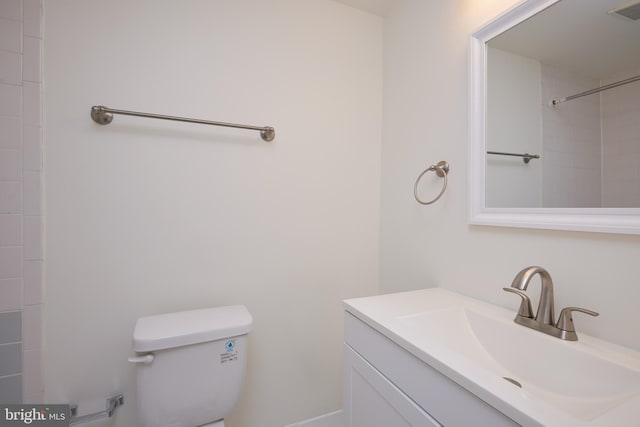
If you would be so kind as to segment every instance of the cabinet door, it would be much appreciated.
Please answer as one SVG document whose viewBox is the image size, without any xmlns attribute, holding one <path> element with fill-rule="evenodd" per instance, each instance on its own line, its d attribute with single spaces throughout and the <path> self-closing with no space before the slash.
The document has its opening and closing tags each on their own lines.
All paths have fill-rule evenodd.
<svg viewBox="0 0 640 427">
<path fill-rule="evenodd" d="M 520 425 L 499 411 L 413 355 L 371 327 L 347 312 L 345 318 L 345 337 L 346 345 L 382 376 L 419 407 L 443 425 L 459 427 L 476 426 L 507 427 L 515 427 Z"/>
<path fill-rule="evenodd" d="M 351 349 L 348 345 L 345 345 L 344 405 L 346 421 L 346 427 L 442 427 L 436 420 L 423 410 L 372 366 Z"/>
</svg>

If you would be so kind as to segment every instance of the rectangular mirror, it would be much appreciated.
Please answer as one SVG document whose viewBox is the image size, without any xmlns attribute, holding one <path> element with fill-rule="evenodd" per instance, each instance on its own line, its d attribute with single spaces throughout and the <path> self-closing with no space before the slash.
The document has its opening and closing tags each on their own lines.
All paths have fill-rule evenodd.
<svg viewBox="0 0 640 427">
<path fill-rule="evenodd" d="M 520 3 L 473 34 L 471 38 L 470 98 L 470 174 L 469 222 L 474 224 L 640 234 L 640 0 L 529 0 Z"/>
</svg>

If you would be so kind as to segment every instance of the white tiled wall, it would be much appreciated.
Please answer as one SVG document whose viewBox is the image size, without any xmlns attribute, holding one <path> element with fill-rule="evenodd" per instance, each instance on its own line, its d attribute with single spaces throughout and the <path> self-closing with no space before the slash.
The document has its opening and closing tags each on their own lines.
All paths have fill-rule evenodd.
<svg viewBox="0 0 640 427">
<path fill-rule="evenodd" d="M 640 207 L 640 160 L 640 82 L 635 82 L 626 85 L 611 89 L 601 93 L 602 103 L 603 161 L 604 178 L 603 183 L 603 203 L 605 207 Z M 640 74 L 640 68 L 627 73 L 615 75 L 603 81 L 603 85 L 618 81 Z"/>
<path fill-rule="evenodd" d="M 43 214 L 41 200 L 42 159 L 41 68 L 42 26 L 41 0 L 0 0 L 0 318 L 0 352 L 8 357 L 0 358 L 0 402 L 42 402 L 41 338 L 42 270 L 43 263 L 42 240 Z"/>
<path fill-rule="evenodd" d="M 563 103 L 552 108 L 547 105 L 551 99 L 558 99 L 599 86 L 599 80 L 581 76 L 543 64 L 542 69 L 542 121 L 543 125 L 542 136 L 543 144 L 542 207 L 601 207 L 601 149 L 600 104 L 598 96 L 589 96 Z"/>
<path fill-rule="evenodd" d="M 640 188 L 637 184 L 640 179 L 640 83 L 633 83 L 581 98 L 550 108 L 543 105 L 543 139 L 544 143 L 543 172 L 543 207 L 613 207 L 617 208 L 640 207 Z M 633 70 L 611 76 L 601 81 L 580 76 L 546 66 L 543 69 L 543 102 L 614 82 L 638 75 L 640 70 Z"/>
</svg>

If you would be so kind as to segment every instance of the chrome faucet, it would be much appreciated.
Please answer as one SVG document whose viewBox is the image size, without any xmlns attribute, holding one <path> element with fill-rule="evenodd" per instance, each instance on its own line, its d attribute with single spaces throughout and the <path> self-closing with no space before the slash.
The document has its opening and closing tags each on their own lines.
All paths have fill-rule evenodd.
<svg viewBox="0 0 640 427">
<path fill-rule="evenodd" d="M 541 267 L 537 266 L 530 266 L 520 271 L 513 280 L 510 288 L 503 288 L 503 290 L 519 295 L 522 299 L 520 307 L 514 321 L 519 324 L 556 337 L 565 340 L 574 341 L 578 340 L 571 313 L 575 311 L 581 312 L 593 316 L 598 316 L 598 312 L 576 307 L 567 307 L 562 310 L 557 323 L 555 321 L 553 287 L 553 282 L 548 271 Z M 530 281 L 538 273 L 541 279 L 541 294 L 537 311 L 534 319 L 530 300 L 524 291 L 526 291 Z"/>
<path fill-rule="evenodd" d="M 554 310 L 553 282 L 548 271 L 541 267 L 535 266 L 531 266 L 520 271 L 516 276 L 512 282 L 511 287 L 522 291 L 526 291 L 530 281 L 538 273 L 541 279 L 541 294 L 538 309 L 536 313 L 535 320 L 537 322 L 549 325 L 554 325 L 554 321 L 555 317 Z"/>
</svg>

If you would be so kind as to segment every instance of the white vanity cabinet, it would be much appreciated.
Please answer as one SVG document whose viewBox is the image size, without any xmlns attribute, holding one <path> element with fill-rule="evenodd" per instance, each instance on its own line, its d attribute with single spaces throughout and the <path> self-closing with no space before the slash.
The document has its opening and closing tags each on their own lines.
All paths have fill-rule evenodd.
<svg viewBox="0 0 640 427">
<path fill-rule="evenodd" d="M 344 376 L 344 427 L 426 427 L 449 426 L 453 427 L 482 426 L 498 427 L 519 425 L 403 348 L 348 312 L 345 313 Z"/>
</svg>

